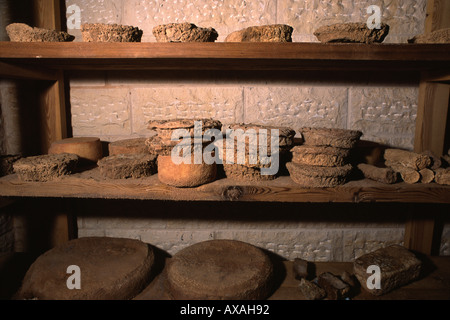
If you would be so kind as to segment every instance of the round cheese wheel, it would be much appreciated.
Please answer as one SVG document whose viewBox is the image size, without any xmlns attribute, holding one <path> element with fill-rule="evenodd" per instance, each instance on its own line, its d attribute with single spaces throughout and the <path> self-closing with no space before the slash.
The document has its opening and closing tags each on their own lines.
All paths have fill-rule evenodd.
<svg viewBox="0 0 450 320">
<path fill-rule="evenodd" d="M 273 264 L 265 253 L 260 249 L 252 245 L 237 240 L 211 240 L 192 245 L 176 253 L 167 264 L 166 273 L 166 279 L 168 290 L 174 299 L 213 300 L 244 300 L 267 299 L 273 287 Z"/>
<path fill-rule="evenodd" d="M 137 240 L 121 238 L 95 237 L 87 237 L 69 241 L 48 251 L 37 258 L 35 262 L 31 265 L 25 276 L 20 289 L 15 298 L 20 299 L 59 300 L 124 300 L 133 298 L 143 290 L 149 283 L 154 263 L 154 251 L 148 244 Z M 75 286 L 79 285 L 79 289 Z"/>
<path fill-rule="evenodd" d="M 161 182 L 165 184 L 177 187 L 194 187 L 209 183 L 215 180 L 217 172 L 217 167 L 216 163 L 208 164 L 204 163 L 198 164 L 194 164 L 193 161 L 189 164 L 184 163 L 176 164 L 172 161 L 172 156 L 163 156 L 159 155 L 157 161 L 158 173 L 158 177 Z"/>
<path fill-rule="evenodd" d="M 330 167 L 312 166 L 300 164 L 294 162 L 290 162 L 286 164 L 292 180 L 300 186 L 308 188 L 319 188 L 334 187 L 346 183 L 349 176 L 353 168 L 351 164 L 338 167 Z"/>
<path fill-rule="evenodd" d="M 69 138 L 53 142 L 50 147 L 48 153 L 51 154 L 56 154 L 67 153 L 79 155 L 80 161 L 86 161 L 95 163 L 103 157 L 103 153 L 102 146 L 100 139 L 95 137 L 77 137 L 75 138 Z"/>
</svg>

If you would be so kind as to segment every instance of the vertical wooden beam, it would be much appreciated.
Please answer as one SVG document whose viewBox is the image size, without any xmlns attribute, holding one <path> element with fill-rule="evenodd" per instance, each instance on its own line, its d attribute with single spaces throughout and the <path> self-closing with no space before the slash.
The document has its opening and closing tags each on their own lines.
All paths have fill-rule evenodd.
<svg viewBox="0 0 450 320">
<path fill-rule="evenodd" d="M 34 26 L 47 29 L 61 30 L 62 25 L 61 24 L 61 4 L 60 0 L 33 0 L 33 16 Z"/>
<path fill-rule="evenodd" d="M 427 9 L 427 15 L 425 23 L 425 32 L 430 33 L 437 30 L 450 27 L 450 1 L 446 0 L 428 0 Z"/>
<path fill-rule="evenodd" d="M 420 83 L 419 94 L 419 100 L 418 113 L 416 121 L 415 144 L 415 151 L 420 152 L 428 150 L 432 151 L 437 155 L 442 155 L 444 152 L 446 130 L 450 93 L 450 85 L 423 81 Z"/>
<path fill-rule="evenodd" d="M 67 137 L 66 115 L 65 92 L 65 81 L 63 71 L 57 72 L 57 80 L 49 86 L 43 88 L 40 100 L 41 118 L 41 147 L 42 153 L 46 153 L 52 142 Z M 35 26 L 48 29 L 61 30 L 62 19 L 61 16 L 61 0 L 35 0 L 33 3 L 33 17 Z"/>
<path fill-rule="evenodd" d="M 57 71 L 57 81 L 47 83 L 42 87 L 39 105 L 40 103 L 41 125 L 40 131 L 41 133 L 41 149 L 42 153 L 47 153 L 52 142 L 62 139 L 67 138 L 68 134 L 65 97 L 65 80 L 63 70 Z M 34 6 L 33 14 L 33 18 L 35 26 L 48 29 L 62 30 L 61 7 L 61 0 L 36 0 L 32 2 Z M 72 232 L 73 228 L 69 214 L 65 212 L 55 212 L 52 218 L 53 220 L 52 230 L 50 236 L 50 240 L 52 247 L 70 240 Z"/>
<path fill-rule="evenodd" d="M 63 71 L 58 71 L 57 76 L 58 80 L 45 85 L 44 86 L 41 92 L 40 102 L 41 126 L 40 130 L 41 134 L 41 150 L 43 154 L 47 153 L 52 142 L 66 138 L 67 138 L 67 120 L 65 98 L 65 84 Z"/>
<path fill-rule="evenodd" d="M 436 82 L 434 83 L 427 81 L 427 75 L 423 73 L 419 89 L 419 102 L 416 123 L 415 141 L 414 150 L 418 152 L 429 150 L 438 155 L 442 155 L 444 151 L 446 132 L 449 128 L 446 129 L 448 113 L 450 94 L 450 85 Z M 422 218 L 412 216 L 406 223 L 405 228 L 405 246 L 413 250 L 430 255 L 435 252 L 434 247 L 437 246 L 435 231 L 440 229 L 435 227 L 436 222 L 435 217 L 430 217 Z M 428 0 L 427 7 L 427 15 L 425 23 L 425 32 L 428 33 L 444 28 L 450 27 L 450 1 L 446 0 Z"/>
<path fill-rule="evenodd" d="M 435 226 L 435 220 L 427 218 L 419 218 L 413 217 L 406 222 L 405 230 L 404 243 L 405 247 L 407 248 L 424 254 L 431 255 L 433 251 L 433 245 Z"/>
</svg>

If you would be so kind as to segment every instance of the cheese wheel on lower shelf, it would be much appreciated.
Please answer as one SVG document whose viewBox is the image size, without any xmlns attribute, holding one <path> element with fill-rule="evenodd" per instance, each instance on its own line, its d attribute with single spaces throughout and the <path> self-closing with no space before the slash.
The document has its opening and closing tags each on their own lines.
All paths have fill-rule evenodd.
<svg viewBox="0 0 450 320">
<path fill-rule="evenodd" d="M 133 298 L 141 292 L 149 283 L 153 274 L 155 257 L 152 247 L 145 243 L 137 240 L 121 238 L 97 237 L 87 237 L 69 241 L 46 252 L 37 258 L 28 270 L 24 278 L 20 289 L 14 298 L 19 299 L 58 300 L 125 300 Z M 76 272 L 80 273 L 79 278 L 80 289 L 69 288 L 68 284 L 77 285 Z M 75 266 L 80 268 L 68 271 L 68 266 Z"/>
<path fill-rule="evenodd" d="M 103 157 L 103 153 L 102 146 L 100 139 L 95 137 L 78 137 L 74 138 L 69 138 L 53 142 L 50 147 L 48 153 L 51 154 L 59 154 L 66 153 L 75 154 L 79 156 L 80 161 L 89 162 L 95 163 Z"/>
<path fill-rule="evenodd" d="M 192 245 L 176 253 L 167 264 L 166 274 L 167 288 L 174 299 L 211 300 L 256 300 L 268 298 L 273 287 L 273 264 L 265 253 L 260 249 L 252 245 L 237 240 L 211 240 Z"/>
</svg>

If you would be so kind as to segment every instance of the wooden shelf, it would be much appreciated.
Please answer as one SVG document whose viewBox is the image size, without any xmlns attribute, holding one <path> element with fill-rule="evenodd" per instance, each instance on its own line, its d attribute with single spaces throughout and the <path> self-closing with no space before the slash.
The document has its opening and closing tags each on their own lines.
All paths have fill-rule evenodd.
<svg viewBox="0 0 450 320">
<path fill-rule="evenodd" d="M 272 202 L 352 203 L 371 202 L 426 203 L 450 203 L 450 186 L 443 186 L 435 183 L 410 185 L 403 183 L 388 185 L 369 180 L 351 181 L 344 185 L 332 188 L 303 188 L 294 183 L 289 176 L 280 177 L 272 181 L 262 182 L 245 182 L 224 178 L 196 188 L 177 188 L 165 185 L 159 182 L 157 175 L 142 179 L 107 180 L 100 177 L 98 169 L 94 169 L 62 178 L 56 181 L 44 182 L 21 182 L 16 175 L 10 175 L 0 179 L 0 196 L 9 197 L 34 197 L 67 198 L 127 199 L 156 200 L 191 201 L 249 201 Z"/>
<path fill-rule="evenodd" d="M 433 72 L 445 70 L 445 74 L 438 72 L 435 77 L 446 77 L 450 68 L 450 45 L 444 44 L 433 45 L 415 44 L 332 44 L 310 43 L 85 43 L 81 42 L 63 43 L 32 43 L 0 42 L 0 62 L 6 65 L 10 64 L 22 67 L 26 65 L 42 68 L 69 70 L 139 70 L 163 69 L 244 70 L 380 70 L 386 71 L 399 70 L 428 71 Z M 6 75 L 4 70 L 0 75 Z"/>
</svg>

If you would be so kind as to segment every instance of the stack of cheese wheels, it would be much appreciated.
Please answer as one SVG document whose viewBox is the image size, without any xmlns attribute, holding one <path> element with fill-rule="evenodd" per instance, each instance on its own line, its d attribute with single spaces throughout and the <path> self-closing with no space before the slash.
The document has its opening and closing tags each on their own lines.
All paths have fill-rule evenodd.
<svg viewBox="0 0 450 320">
<path fill-rule="evenodd" d="M 219 151 L 219 157 L 222 161 L 225 173 L 228 178 L 251 181 L 272 180 L 286 171 L 284 166 L 289 160 L 291 155 L 290 150 L 294 144 L 295 130 L 285 127 L 279 127 L 254 124 L 233 124 L 228 126 L 225 132 L 226 139 L 215 143 Z M 272 149 L 272 138 L 278 142 L 278 148 L 275 144 Z"/>
<path fill-rule="evenodd" d="M 102 146 L 100 139 L 96 137 L 76 137 L 74 138 L 69 138 L 56 141 L 52 143 L 48 151 L 49 154 L 64 154 L 62 153 L 76 154 L 79 158 L 80 164 L 95 163 L 103 157 L 103 153 Z"/>
<path fill-rule="evenodd" d="M 333 187 L 345 183 L 352 170 L 352 166 L 349 162 L 349 154 L 359 140 L 362 134 L 360 131 L 341 129 L 317 128 L 301 128 L 300 132 L 303 138 L 303 145 L 297 146 L 292 149 L 292 162 L 288 163 L 287 165 L 291 178 L 298 184 L 305 187 Z"/>
<path fill-rule="evenodd" d="M 156 131 L 157 135 L 148 139 L 146 143 L 149 148 L 149 152 L 158 154 L 157 167 L 158 165 L 158 177 L 161 182 L 165 184 L 177 187 L 194 187 L 209 183 L 216 179 L 217 169 L 216 161 L 208 162 L 204 161 L 203 153 L 205 146 L 211 143 L 210 141 L 204 141 L 203 136 L 209 129 L 215 129 L 220 132 L 222 125 L 220 121 L 209 119 L 175 119 L 173 120 L 158 120 L 150 122 L 148 128 Z M 181 141 L 177 140 L 179 136 L 173 137 L 174 132 L 179 129 L 183 130 L 184 136 Z M 177 156 L 174 160 L 174 152 Z M 196 154 L 201 156 L 200 160 Z"/>
<path fill-rule="evenodd" d="M 273 288 L 274 274 L 273 265 L 267 255 L 260 249 L 250 244 L 234 240 L 211 240 L 192 245 L 176 253 L 167 263 L 165 273 L 168 290 L 173 299 L 204 300 L 258 300 L 268 298 Z"/>
<path fill-rule="evenodd" d="M 22 286 L 16 294 L 14 299 L 61 300 L 126 300 L 134 298 L 149 284 L 153 275 L 155 256 L 152 248 L 147 244 L 137 240 L 121 238 L 95 237 L 87 237 L 69 241 L 46 252 L 37 258 L 28 270 L 22 282 Z"/>
</svg>

